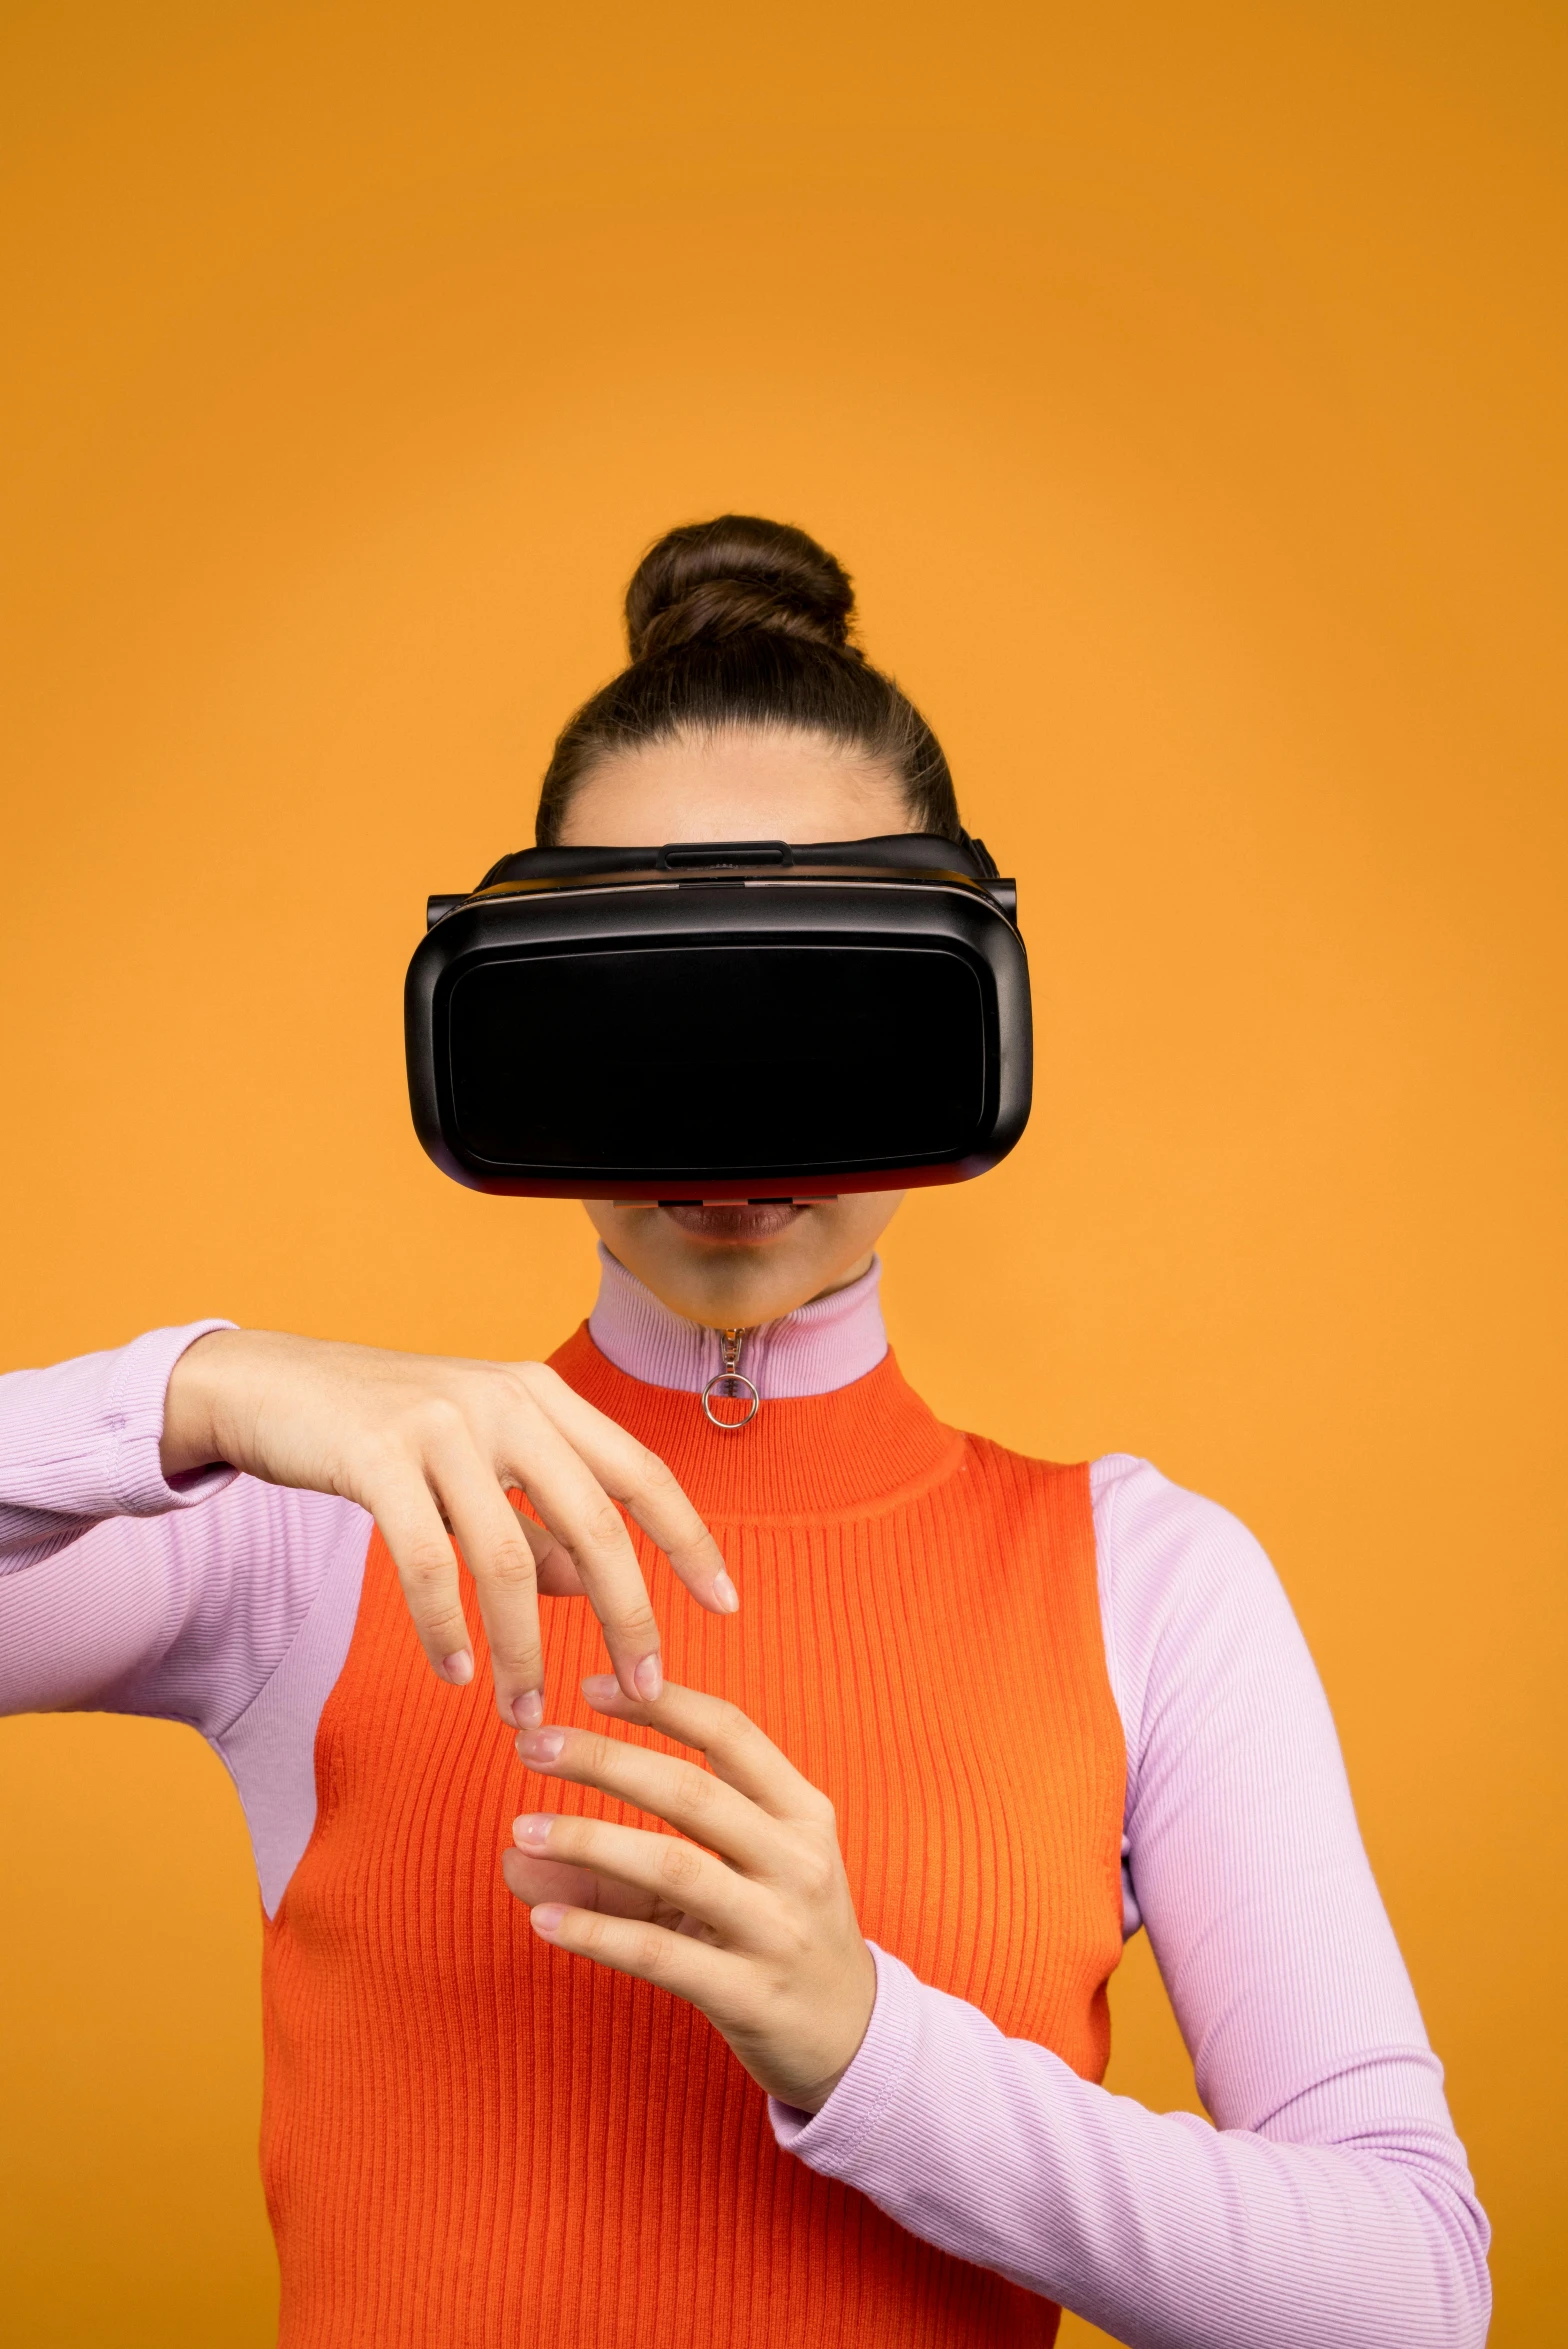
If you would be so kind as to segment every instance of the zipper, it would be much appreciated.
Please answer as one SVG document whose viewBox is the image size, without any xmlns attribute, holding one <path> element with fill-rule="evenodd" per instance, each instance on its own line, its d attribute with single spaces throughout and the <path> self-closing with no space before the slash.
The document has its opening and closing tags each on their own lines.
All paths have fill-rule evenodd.
<svg viewBox="0 0 1568 2349">
<path fill-rule="evenodd" d="M 701 1407 L 710 1423 L 723 1432 L 736 1432 L 750 1424 L 760 1406 L 760 1393 L 754 1382 L 740 1370 L 743 1345 L 750 1331 L 739 1328 L 730 1328 L 714 1332 L 720 1339 L 721 1368 L 707 1383 L 701 1392 Z M 715 1401 L 744 1405 L 740 1418 L 722 1417 L 713 1409 Z"/>
</svg>

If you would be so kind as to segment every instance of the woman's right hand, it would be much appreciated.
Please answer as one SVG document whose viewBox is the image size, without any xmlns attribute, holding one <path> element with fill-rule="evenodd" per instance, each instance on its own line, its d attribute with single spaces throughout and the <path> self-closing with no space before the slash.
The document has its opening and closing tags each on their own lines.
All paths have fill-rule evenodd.
<svg viewBox="0 0 1568 2349">
<path fill-rule="evenodd" d="M 273 1484 L 334 1494 L 356 1501 L 375 1518 L 393 1558 L 418 1636 L 435 1670 L 452 1683 L 471 1681 L 474 1661 L 459 1594 L 455 1536 L 476 1586 L 502 1717 L 512 1726 L 532 1729 L 543 1719 L 538 1594 L 585 1594 L 600 1617 L 617 1682 L 630 1701 L 655 1701 L 663 1687 L 658 1626 L 617 1499 L 656 1542 L 699 1605 L 729 1614 L 740 1604 L 718 1548 L 673 1475 L 653 1454 L 539 1363 L 502 1364 L 406 1354 L 274 1333 L 211 1331 L 184 1352 L 168 1384 L 161 1459 L 170 1479 L 220 1461 Z M 542 1521 L 543 1531 L 510 1504 L 508 1489 L 521 1488 Z"/>
</svg>

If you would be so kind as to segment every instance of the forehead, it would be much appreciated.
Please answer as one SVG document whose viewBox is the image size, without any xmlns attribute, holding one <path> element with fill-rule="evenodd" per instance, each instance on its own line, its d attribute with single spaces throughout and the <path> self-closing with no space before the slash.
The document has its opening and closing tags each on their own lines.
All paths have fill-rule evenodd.
<svg viewBox="0 0 1568 2349">
<path fill-rule="evenodd" d="M 766 838 L 805 840 L 861 837 L 911 828 L 903 788 L 887 769 L 821 735 L 789 729 L 727 729 L 719 733 L 678 735 L 602 760 L 579 785 L 567 809 L 560 836 L 564 846 L 656 845 L 671 840 Z"/>
</svg>

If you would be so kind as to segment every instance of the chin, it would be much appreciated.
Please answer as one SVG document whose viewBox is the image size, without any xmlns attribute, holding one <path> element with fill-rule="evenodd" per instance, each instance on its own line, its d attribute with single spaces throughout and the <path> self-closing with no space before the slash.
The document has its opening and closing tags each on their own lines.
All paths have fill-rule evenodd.
<svg viewBox="0 0 1568 2349">
<path fill-rule="evenodd" d="M 870 1262 L 875 1241 L 899 1201 L 896 1194 L 866 1199 L 867 1212 L 854 1213 L 856 1203 L 830 1199 L 811 1201 L 623 1203 L 589 1211 L 610 1251 L 672 1312 L 709 1328 L 753 1328 L 778 1319 L 852 1279 Z"/>
</svg>

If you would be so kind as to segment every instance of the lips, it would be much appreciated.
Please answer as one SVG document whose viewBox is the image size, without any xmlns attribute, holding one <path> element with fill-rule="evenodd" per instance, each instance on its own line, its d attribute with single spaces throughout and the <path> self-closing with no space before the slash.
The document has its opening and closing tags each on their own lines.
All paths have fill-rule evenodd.
<svg viewBox="0 0 1568 2349">
<path fill-rule="evenodd" d="M 755 1245 L 776 1239 L 806 1211 L 788 1202 L 717 1204 L 686 1202 L 662 1204 L 660 1209 L 685 1235 L 714 1244 L 736 1246 Z"/>
</svg>

